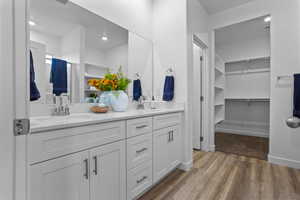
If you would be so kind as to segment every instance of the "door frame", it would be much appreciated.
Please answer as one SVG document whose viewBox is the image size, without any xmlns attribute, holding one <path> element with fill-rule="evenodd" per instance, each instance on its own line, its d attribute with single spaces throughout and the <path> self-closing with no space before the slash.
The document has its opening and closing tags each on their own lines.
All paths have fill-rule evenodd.
<svg viewBox="0 0 300 200">
<path fill-rule="evenodd" d="M 193 45 L 195 44 L 200 47 L 203 51 L 203 58 L 202 62 L 201 79 L 202 87 L 201 87 L 203 99 L 201 109 L 201 126 L 200 124 L 201 133 L 200 133 L 203 138 L 203 140 L 200 144 L 200 149 L 196 149 L 199 150 L 209 151 L 209 146 L 208 148 L 209 140 L 209 135 L 207 130 L 209 130 L 209 113 L 210 115 L 209 106 L 210 92 L 209 87 L 210 77 L 209 72 L 210 74 L 209 65 L 209 52 L 208 39 L 208 35 L 199 34 L 195 33 L 194 35 L 193 33 Z M 193 106 L 195 109 L 195 104 L 200 102 L 194 101 L 193 102 Z M 193 124 L 196 123 L 200 123 L 194 119 L 193 120 Z M 194 149 L 195 148 L 194 144 L 194 140 L 192 145 Z M 193 64 L 193 68 L 194 67 L 194 63 L 192 60 Z M 195 87 L 193 87 L 193 90 L 195 90 Z M 194 54 L 193 57 L 194 59 Z"/>
<path fill-rule="evenodd" d="M 1 62 L 0 75 L 1 89 L 1 109 L 0 122 L 1 128 L 0 145 L 1 166 L 1 173 L 0 188 L 1 199 L 12 200 L 27 200 L 27 171 L 26 144 L 27 136 L 14 136 L 14 119 L 28 119 L 28 106 L 29 101 L 28 97 L 29 85 L 28 81 L 29 71 L 27 44 L 28 37 L 27 26 L 27 0 L 2 0 L 0 3 L 1 8 L 0 17 L 0 22 L 1 30 L 0 34 Z"/>
</svg>

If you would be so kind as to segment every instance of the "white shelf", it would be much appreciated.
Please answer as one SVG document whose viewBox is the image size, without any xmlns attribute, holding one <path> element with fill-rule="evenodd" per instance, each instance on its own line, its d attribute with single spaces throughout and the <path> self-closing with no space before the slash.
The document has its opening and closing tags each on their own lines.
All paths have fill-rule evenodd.
<svg viewBox="0 0 300 200">
<path fill-rule="evenodd" d="M 215 121 L 215 125 L 220 123 L 221 122 L 225 120 L 221 118 L 216 118 Z"/>
<path fill-rule="evenodd" d="M 262 60 L 270 60 L 270 56 L 266 56 L 264 57 L 254 57 L 250 58 L 252 57 L 236 60 L 231 60 L 226 62 L 226 64 L 236 63 L 247 62 Z"/>
<path fill-rule="evenodd" d="M 224 103 L 216 103 L 215 105 L 216 107 L 223 106 L 224 106 Z"/>
<path fill-rule="evenodd" d="M 270 68 L 264 68 L 262 69 L 251 69 L 240 71 L 226 72 L 226 75 L 239 75 L 243 74 L 258 73 L 263 73 L 270 72 Z"/>
<path fill-rule="evenodd" d="M 105 69 L 109 69 L 110 68 L 100 65 L 88 63 L 85 63 L 86 66 L 92 67 Z"/>
<path fill-rule="evenodd" d="M 95 75 L 86 73 L 85 76 L 85 78 L 90 78 L 101 79 L 105 77 L 103 76 Z"/>
<path fill-rule="evenodd" d="M 265 102 L 269 102 L 270 100 L 270 98 L 266 97 L 238 97 L 230 98 L 226 97 L 225 100 L 234 101 L 252 101 Z"/>
<path fill-rule="evenodd" d="M 215 75 L 217 76 L 221 76 L 225 73 L 222 71 L 220 71 L 222 70 L 216 67 L 215 70 Z"/>
<path fill-rule="evenodd" d="M 85 92 L 101 92 L 99 90 L 87 89 L 85 89 Z"/>
<path fill-rule="evenodd" d="M 223 90 L 225 89 L 221 86 L 219 86 L 215 85 L 215 89 L 219 90 Z"/>
</svg>

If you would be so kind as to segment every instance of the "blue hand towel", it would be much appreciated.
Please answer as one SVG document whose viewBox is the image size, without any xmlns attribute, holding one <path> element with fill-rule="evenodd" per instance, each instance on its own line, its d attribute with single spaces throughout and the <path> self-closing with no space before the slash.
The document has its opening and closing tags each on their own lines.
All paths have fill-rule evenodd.
<svg viewBox="0 0 300 200">
<path fill-rule="evenodd" d="M 34 65 L 32 53 L 30 50 L 30 101 L 35 101 L 39 99 L 40 97 L 40 93 L 35 82 L 35 76 Z"/>
<path fill-rule="evenodd" d="M 163 100 L 166 101 L 172 101 L 174 97 L 174 85 L 175 87 L 174 81 L 174 77 L 172 76 L 166 76 L 165 81 L 164 87 Z"/>
<path fill-rule="evenodd" d="M 55 96 L 59 96 L 63 93 L 67 93 L 68 91 L 68 87 L 67 68 L 67 62 L 63 60 L 53 58 L 52 61 L 51 71 L 50 78 L 50 82 L 53 83 L 53 94 L 57 95 Z"/>
<path fill-rule="evenodd" d="M 295 74 L 294 77 L 294 110 L 293 112 L 294 116 L 300 118 L 300 74 Z"/>
<path fill-rule="evenodd" d="M 138 101 L 139 99 L 142 95 L 142 90 L 141 83 L 140 79 L 136 79 L 138 80 L 134 80 L 133 83 L 133 100 Z"/>
</svg>

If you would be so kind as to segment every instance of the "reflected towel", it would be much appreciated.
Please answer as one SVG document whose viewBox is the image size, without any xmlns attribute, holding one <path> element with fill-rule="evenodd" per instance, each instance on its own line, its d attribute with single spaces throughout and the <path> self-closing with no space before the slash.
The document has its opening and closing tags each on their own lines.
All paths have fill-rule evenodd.
<svg viewBox="0 0 300 200">
<path fill-rule="evenodd" d="M 39 99 L 40 97 L 40 93 L 35 82 L 35 76 L 34 65 L 32 52 L 30 50 L 30 101 L 35 101 Z"/>
<path fill-rule="evenodd" d="M 174 81 L 174 77 L 172 76 L 166 76 L 165 81 L 164 87 L 163 100 L 166 101 L 172 101 L 174 97 L 174 85 L 175 87 Z"/>
<path fill-rule="evenodd" d="M 138 101 L 141 96 L 142 96 L 142 90 L 141 83 L 140 79 L 136 79 L 138 80 L 134 80 L 133 83 L 133 99 L 134 101 Z"/>
<path fill-rule="evenodd" d="M 54 84 L 53 85 L 53 94 L 57 95 L 55 96 L 59 96 L 63 93 L 67 93 L 68 92 L 68 88 L 67 67 L 67 62 L 63 60 L 53 58 L 52 61 L 50 76 L 50 83 Z"/>
<path fill-rule="evenodd" d="M 300 74 L 295 74 L 294 77 L 294 110 L 293 112 L 294 116 L 300 118 Z"/>
</svg>

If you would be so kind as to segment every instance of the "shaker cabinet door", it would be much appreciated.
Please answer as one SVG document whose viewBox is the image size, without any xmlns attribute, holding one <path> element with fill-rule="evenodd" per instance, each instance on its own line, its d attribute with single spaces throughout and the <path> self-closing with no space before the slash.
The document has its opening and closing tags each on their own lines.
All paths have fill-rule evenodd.
<svg viewBox="0 0 300 200">
<path fill-rule="evenodd" d="M 181 140 L 181 131 L 180 126 L 174 126 L 166 128 L 165 128 L 154 132 L 153 137 L 153 182 L 156 183 L 162 178 L 179 165 L 181 161 L 181 151 L 182 153 L 181 147 L 182 149 Z"/>
<path fill-rule="evenodd" d="M 168 156 L 169 146 L 169 139 L 170 141 L 169 132 L 164 129 L 160 129 L 162 130 L 155 131 L 153 137 L 153 182 L 155 183 L 165 176 L 168 172 L 169 168 L 169 160 Z"/>
<path fill-rule="evenodd" d="M 85 152 L 78 153 L 63 157 L 48 161 L 38 164 L 30 166 L 29 189 L 29 199 L 32 200 L 85 200 L 89 199 L 89 164 L 88 162 L 89 154 L 86 150 Z"/>
<path fill-rule="evenodd" d="M 90 189 L 91 193 L 91 200 L 126 200 L 126 178 L 125 145 L 125 141 L 120 141 L 97 148 L 90 150 L 90 160 L 91 182 L 91 187 Z"/>
</svg>

